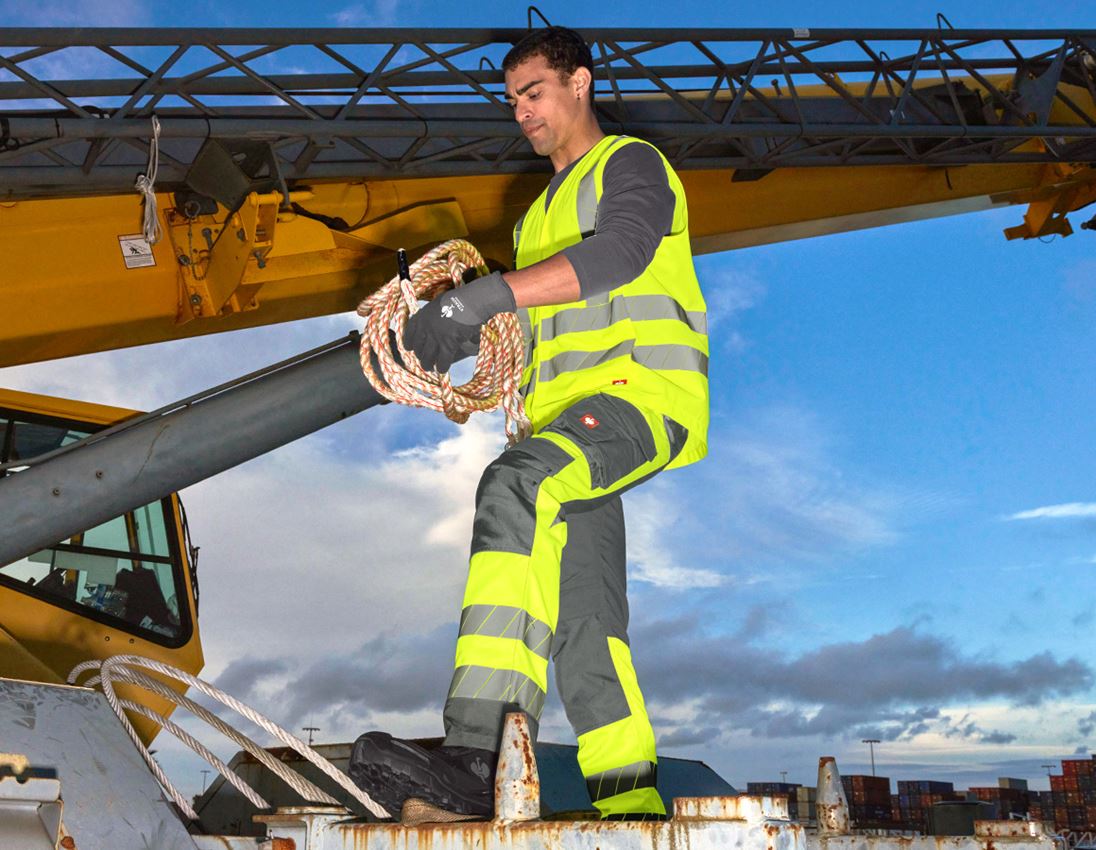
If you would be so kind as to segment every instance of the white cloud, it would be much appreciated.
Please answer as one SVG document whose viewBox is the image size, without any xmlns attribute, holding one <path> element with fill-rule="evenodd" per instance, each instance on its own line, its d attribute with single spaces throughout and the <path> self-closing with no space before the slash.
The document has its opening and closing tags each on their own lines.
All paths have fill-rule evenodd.
<svg viewBox="0 0 1096 850">
<path fill-rule="evenodd" d="M 710 341 L 729 351 L 740 351 L 748 347 L 748 340 L 738 331 L 728 326 L 744 312 L 754 307 L 763 300 L 766 292 L 765 286 L 750 271 L 730 268 L 724 263 L 710 268 L 703 265 L 698 268 L 707 308 Z"/>
<path fill-rule="evenodd" d="M 647 484 L 641 489 L 626 495 L 630 579 L 648 583 L 661 587 L 678 589 L 718 587 L 728 582 L 728 577 L 710 569 L 683 566 L 679 562 L 680 555 L 675 546 L 676 537 L 673 530 L 681 519 L 680 510 L 675 504 L 668 486 L 659 486 L 662 482 Z"/>
<path fill-rule="evenodd" d="M 21 0 L 0 0 L 0 20 L 9 26 L 48 27 L 80 26 L 109 27 L 141 26 L 151 22 L 151 10 L 148 4 L 139 0 L 40 0 L 32 3 Z"/>
<path fill-rule="evenodd" d="M 1009 521 L 1044 519 L 1082 518 L 1096 517 L 1096 503 L 1084 503 L 1074 502 L 1040 507 L 1011 514 L 1004 518 Z"/>
<path fill-rule="evenodd" d="M 412 631 L 454 619 L 465 577 L 474 494 L 481 470 L 502 445 L 497 419 L 480 417 L 437 443 L 385 456 L 380 446 L 360 457 L 335 454 L 323 434 L 306 439 L 185 491 L 196 541 L 202 545 L 203 626 L 210 664 L 216 669 L 257 648 L 295 658 L 321 658 L 387 631 Z M 341 427 L 365 429 L 386 410 L 368 412 Z"/>
<path fill-rule="evenodd" d="M 397 20 L 401 7 L 397 0 L 376 0 L 371 3 L 354 3 L 328 15 L 328 19 L 332 21 L 337 27 L 363 27 L 392 26 Z"/>
</svg>

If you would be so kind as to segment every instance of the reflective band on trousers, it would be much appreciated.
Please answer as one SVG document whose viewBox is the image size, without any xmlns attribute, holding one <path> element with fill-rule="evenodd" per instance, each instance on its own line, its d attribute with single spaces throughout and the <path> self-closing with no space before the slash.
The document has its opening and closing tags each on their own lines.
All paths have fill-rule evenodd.
<svg viewBox="0 0 1096 850">
<path fill-rule="evenodd" d="M 566 333 L 604 330 L 621 320 L 644 321 L 676 320 L 688 325 L 691 330 L 704 335 L 707 331 L 705 311 L 685 311 L 675 299 L 667 295 L 651 294 L 649 295 L 619 296 L 601 305 L 592 305 L 564 310 L 542 320 L 540 324 L 540 341 L 544 342 Z"/>
<path fill-rule="evenodd" d="M 618 357 L 630 355 L 635 362 L 652 369 L 675 369 L 699 372 L 707 376 L 708 356 L 691 346 L 674 344 L 636 346 L 634 340 L 625 340 L 609 349 L 601 351 L 569 351 L 563 352 L 543 362 L 540 366 L 537 378 L 540 383 L 549 381 L 562 374 L 594 367 Z"/>
<path fill-rule="evenodd" d="M 586 778 L 587 788 L 592 801 L 596 802 L 615 795 L 640 788 L 656 787 L 656 765 L 649 761 L 641 761 L 632 764 L 598 773 Z"/>
<path fill-rule="evenodd" d="M 476 635 L 490 637 L 509 638 L 522 641 L 527 648 L 544 659 L 549 659 L 551 645 L 552 631 L 547 624 L 533 617 L 525 611 L 514 606 L 470 605 L 463 609 L 460 623 L 459 636 Z"/>
<path fill-rule="evenodd" d="M 457 667 L 448 697 L 490 700 L 516 703 L 534 718 L 539 719 L 546 697 L 545 692 L 530 678 L 516 671 L 473 665 Z"/>
</svg>

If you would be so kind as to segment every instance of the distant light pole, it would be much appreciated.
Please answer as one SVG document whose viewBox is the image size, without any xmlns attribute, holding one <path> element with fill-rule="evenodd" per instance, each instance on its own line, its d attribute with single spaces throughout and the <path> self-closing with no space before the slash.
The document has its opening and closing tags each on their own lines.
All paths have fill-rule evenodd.
<svg viewBox="0 0 1096 850">
<path fill-rule="evenodd" d="M 1048 787 L 1050 786 L 1051 772 L 1055 766 L 1054 764 L 1042 764 L 1041 767 L 1047 771 L 1048 781 Z"/>
<path fill-rule="evenodd" d="M 881 742 L 879 739 L 861 739 L 863 740 L 860 742 L 869 744 L 871 760 L 871 769 L 873 778 L 876 774 L 874 755 L 874 745 Z"/>
<path fill-rule="evenodd" d="M 201 794 L 205 792 L 207 785 L 208 775 L 212 772 L 208 769 L 204 769 L 200 771 L 203 776 L 202 790 Z"/>
<path fill-rule="evenodd" d="M 308 745 L 311 746 L 313 742 L 313 733 L 320 731 L 320 727 L 306 726 L 301 729 L 308 732 Z"/>
<path fill-rule="evenodd" d="M 780 774 L 782 778 L 782 783 L 786 784 L 786 781 L 787 771 L 780 771 Z"/>
</svg>

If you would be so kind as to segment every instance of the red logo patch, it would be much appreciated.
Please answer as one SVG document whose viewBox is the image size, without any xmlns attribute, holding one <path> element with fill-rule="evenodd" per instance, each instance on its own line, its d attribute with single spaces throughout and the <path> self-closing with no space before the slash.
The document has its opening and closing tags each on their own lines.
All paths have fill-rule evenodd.
<svg viewBox="0 0 1096 850">
<path fill-rule="evenodd" d="M 600 423 L 599 420 L 590 414 L 584 414 L 580 419 L 581 423 L 589 429 L 593 429 L 598 427 Z"/>
<path fill-rule="evenodd" d="M 616 379 L 612 381 L 612 385 L 627 385 L 627 379 Z"/>
</svg>

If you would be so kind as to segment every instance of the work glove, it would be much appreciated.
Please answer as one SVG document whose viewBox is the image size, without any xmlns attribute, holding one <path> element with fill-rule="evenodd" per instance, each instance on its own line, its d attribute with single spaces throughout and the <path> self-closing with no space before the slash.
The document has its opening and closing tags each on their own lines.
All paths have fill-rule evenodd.
<svg viewBox="0 0 1096 850">
<path fill-rule="evenodd" d="M 478 351 L 482 325 L 499 313 L 516 311 L 514 294 L 499 272 L 494 272 L 443 294 L 425 305 L 409 318 L 404 332 L 404 347 L 415 354 L 426 371 L 448 372 L 453 363 Z"/>
</svg>

